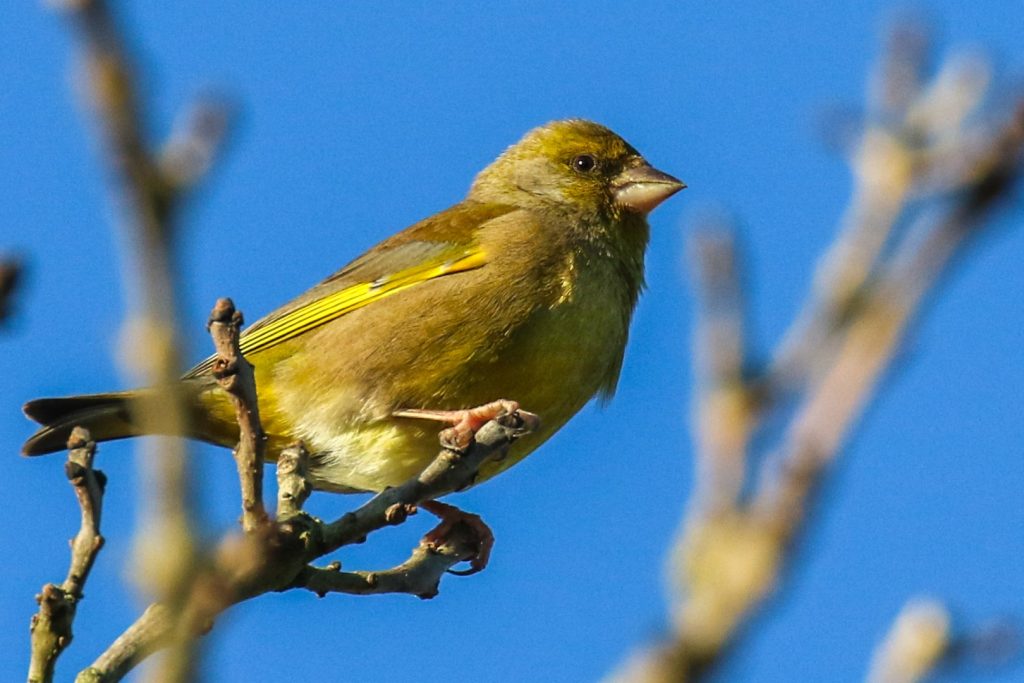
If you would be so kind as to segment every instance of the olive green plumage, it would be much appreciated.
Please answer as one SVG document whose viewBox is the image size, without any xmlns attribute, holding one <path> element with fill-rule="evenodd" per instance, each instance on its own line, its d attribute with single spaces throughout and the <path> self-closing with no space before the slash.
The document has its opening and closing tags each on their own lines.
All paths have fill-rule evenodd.
<svg viewBox="0 0 1024 683">
<path fill-rule="evenodd" d="M 272 454 L 284 443 L 301 438 L 314 453 L 312 475 L 317 488 L 340 491 L 375 490 L 398 484 L 419 472 L 435 456 L 438 424 L 392 415 L 403 408 L 462 409 L 502 398 L 513 399 L 542 418 L 542 428 L 514 445 L 508 457 L 482 473 L 482 480 L 520 460 L 549 437 L 595 395 L 611 396 L 619 374 L 631 315 L 643 286 L 643 258 L 648 239 L 647 212 L 684 185 L 647 165 L 637 152 L 611 131 L 589 121 L 571 120 L 552 123 L 532 131 L 477 176 L 465 200 L 387 239 L 320 284 L 251 326 L 242 336 L 243 350 L 255 367 L 262 416 Z M 25 443 L 24 452 L 31 455 L 61 449 L 73 424 L 88 426 L 99 441 L 136 435 L 130 413 L 132 392 L 30 401 L 25 413 L 46 426 Z M 208 361 L 184 376 L 194 420 L 192 436 L 230 447 L 238 437 L 232 409 L 210 375 Z"/>
</svg>

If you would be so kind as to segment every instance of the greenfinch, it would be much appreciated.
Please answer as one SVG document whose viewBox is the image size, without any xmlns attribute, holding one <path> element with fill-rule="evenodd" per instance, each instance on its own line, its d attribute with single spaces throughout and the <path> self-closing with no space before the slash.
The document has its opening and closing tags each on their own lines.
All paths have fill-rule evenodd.
<svg viewBox="0 0 1024 683">
<path fill-rule="evenodd" d="M 541 417 L 541 428 L 513 444 L 507 457 L 486 467 L 476 481 L 485 480 L 531 453 L 596 395 L 611 397 L 620 372 L 631 316 L 644 283 L 644 257 L 649 235 L 646 214 L 685 185 L 648 164 L 634 148 L 604 126 L 584 120 L 556 121 L 530 131 L 477 176 L 464 200 L 386 239 L 319 284 L 247 328 L 241 338 L 241 348 L 254 367 L 270 457 L 286 444 L 301 438 L 311 453 L 310 477 L 315 488 L 341 492 L 374 491 L 400 484 L 424 469 L 437 453 L 437 428 L 418 417 L 482 421 L 492 413 L 466 410 L 489 403 L 496 412 L 510 404 L 493 400 L 507 396 Z M 99 442 L 139 435 L 130 410 L 138 391 L 31 400 L 24 413 L 44 426 L 23 445 L 25 455 L 62 450 L 73 425 L 85 425 Z M 233 409 L 211 374 L 209 358 L 181 378 L 192 417 L 189 436 L 223 446 L 234 446 L 238 436 Z"/>
</svg>

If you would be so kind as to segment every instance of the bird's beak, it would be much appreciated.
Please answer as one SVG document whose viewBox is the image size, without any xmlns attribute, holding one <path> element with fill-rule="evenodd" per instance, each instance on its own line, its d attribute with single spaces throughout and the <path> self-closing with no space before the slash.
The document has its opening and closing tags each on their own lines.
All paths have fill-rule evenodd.
<svg viewBox="0 0 1024 683">
<path fill-rule="evenodd" d="M 648 213 L 665 200 L 680 190 L 686 188 L 686 184 L 675 178 L 654 168 L 645 162 L 640 165 L 627 168 L 612 180 L 611 187 L 615 203 L 622 207 L 644 214 Z"/>
</svg>

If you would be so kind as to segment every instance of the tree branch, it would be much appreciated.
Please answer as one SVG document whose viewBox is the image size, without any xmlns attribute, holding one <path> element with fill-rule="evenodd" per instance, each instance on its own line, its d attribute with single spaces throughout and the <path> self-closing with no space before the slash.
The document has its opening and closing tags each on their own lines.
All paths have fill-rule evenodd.
<svg viewBox="0 0 1024 683">
<path fill-rule="evenodd" d="M 728 226 L 717 221 L 699 227 L 690 239 L 688 253 L 696 302 L 693 347 L 693 365 L 698 399 L 694 402 L 693 429 L 697 443 L 695 469 L 698 473 L 692 505 L 707 510 L 727 510 L 737 503 L 747 475 L 747 451 L 756 417 L 756 397 L 744 376 L 748 361 L 745 339 L 745 305 L 734 234 Z"/>
<path fill-rule="evenodd" d="M 120 680 L 149 655 L 166 645 L 168 635 L 176 620 L 175 616 L 165 605 L 153 604 L 148 607 L 141 616 L 112 643 L 91 666 L 79 673 L 75 683 L 109 683 Z"/>
<path fill-rule="evenodd" d="M 81 512 L 80 529 L 71 541 L 71 560 L 67 576 L 61 585 L 46 583 L 37 599 L 39 610 L 33 617 L 31 623 L 31 657 L 28 676 L 29 683 L 47 683 L 52 680 L 57 659 L 73 638 L 72 627 L 78 603 L 82 598 L 85 584 L 104 541 L 100 531 L 102 501 L 106 478 L 101 471 L 92 469 L 96 446 L 87 430 L 76 427 L 68 439 L 69 453 L 65 468 L 66 475 L 74 490 Z"/>
<path fill-rule="evenodd" d="M 278 497 L 276 515 L 279 522 L 287 521 L 302 514 L 302 507 L 312 491 L 312 487 L 308 477 L 309 455 L 304 446 L 300 441 L 283 450 L 278 456 L 277 469 Z"/>
<path fill-rule="evenodd" d="M 265 457 L 266 437 L 260 421 L 254 368 L 242 354 L 239 344 L 240 329 L 243 323 L 243 317 L 240 311 L 236 311 L 233 302 L 226 297 L 218 300 L 210 315 L 208 329 L 213 339 L 216 351 L 212 372 L 218 383 L 230 396 L 240 430 L 239 442 L 233 453 L 238 470 L 242 499 L 242 529 L 247 532 L 252 532 L 266 524 L 268 518 L 263 499 L 263 465 Z"/>
<path fill-rule="evenodd" d="M 478 431 L 473 442 L 467 449 L 461 450 L 451 444 L 442 444 L 442 450 L 430 465 L 417 477 L 397 487 L 384 490 L 358 509 L 325 526 L 323 530 L 322 553 L 331 552 L 345 545 L 362 542 L 368 533 L 405 520 L 397 511 L 470 486 L 479 470 L 490 459 L 500 459 L 514 440 L 536 429 L 540 423 L 536 415 L 520 410 L 515 413 L 504 415 L 488 422 Z"/>
<path fill-rule="evenodd" d="M 292 586 L 307 589 L 322 597 L 331 592 L 362 595 L 392 593 L 406 593 L 425 599 L 433 598 L 438 594 L 440 580 L 452 567 L 475 556 L 478 549 L 478 540 L 475 534 L 468 526 L 459 524 L 453 529 L 440 545 L 423 539 L 406 562 L 388 570 L 372 571 L 342 572 L 340 563 L 333 563 L 324 568 L 309 566 L 300 571 Z"/>
</svg>

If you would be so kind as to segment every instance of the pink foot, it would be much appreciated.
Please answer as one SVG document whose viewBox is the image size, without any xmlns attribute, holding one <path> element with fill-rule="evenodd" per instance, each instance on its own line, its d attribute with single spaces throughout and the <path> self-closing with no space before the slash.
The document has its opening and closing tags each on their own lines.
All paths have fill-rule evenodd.
<svg viewBox="0 0 1024 683">
<path fill-rule="evenodd" d="M 454 443 L 461 447 L 468 447 L 476 433 L 487 422 L 502 415 L 517 412 L 520 406 L 517 402 L 504 399 L 500 399 L 484 405 L 470 409 L 456 410 L 434 410 L 410 409 L 397 411 L 392 414 L 397 417 L 433 420 L 452 425 L 451 429 Z"/>
<path fill-rule="evenodd" d="M 476 536 L 477 544 L 476 554 L 470 561 L 470 569 L 463 571 L 448 570 L 453 574 L 462 575 L 470 575 L 480 572 L 487 566 L 494 543 L 494 537 L 493 533 L 480 516 L 463 511 L 454 506 L 436 501 L 425 501 L 418 506 L 440 518 L 441 523 L 427 534 L 424 538 L 428 543 L 440 545 L 446 541 L 448 535 L 456 525 L 463 524 L 470 528 Z"/>
</svg>

